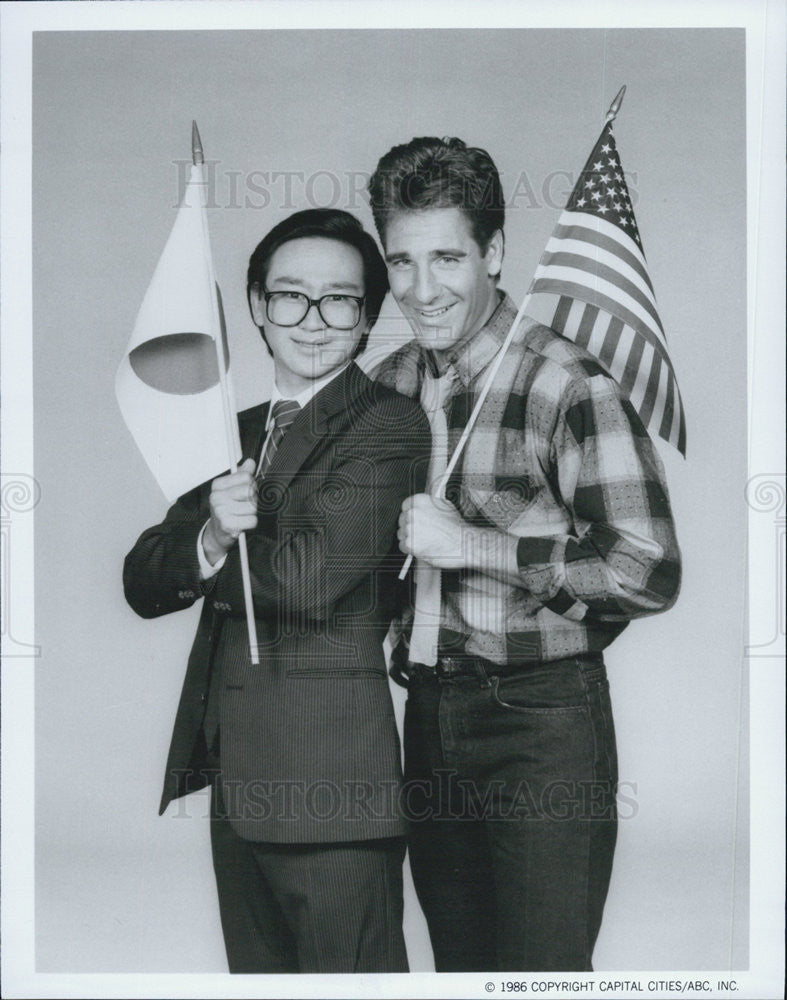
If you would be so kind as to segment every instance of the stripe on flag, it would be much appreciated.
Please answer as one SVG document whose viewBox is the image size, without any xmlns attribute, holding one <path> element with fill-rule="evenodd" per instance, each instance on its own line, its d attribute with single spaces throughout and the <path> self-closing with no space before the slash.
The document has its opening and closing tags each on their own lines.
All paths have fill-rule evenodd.
<svg viewBox="0 0 787 1000">
<path fill-rule="evenodd" d="M 646 426 L 673 445 L 685 456 L 686 438 L 685 418 L 681 399 L 633 211 L 611 128 L 608 122 L 586 164 L 540 260 L 530 287 L 530 295 L 551 304 L 551 327 L 593 354 L 618 383 Z"/>
</svg>

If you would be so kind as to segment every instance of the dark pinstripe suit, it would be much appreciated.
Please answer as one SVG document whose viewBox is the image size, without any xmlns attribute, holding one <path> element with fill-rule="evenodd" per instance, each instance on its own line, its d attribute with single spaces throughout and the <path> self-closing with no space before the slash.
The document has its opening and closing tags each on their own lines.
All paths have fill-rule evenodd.
<svg viewBox="0 0 787 1000">
<path fill-rule="evenodd" d="M 402 499 L 422 490 L 430 445 L 427 422 L 418 404 L 371 382 L 353 363 L 302 409 L 277 451 L 261 488 L 257 528 L 247 536 L 261 661 L 259 668 L 250 664 L 237 548 L 231 551 L 220 573 L 205 584 L 200 579 L 196 545 L 199 531 L 209 516 L 207 483 L 176 501 L 163 523 L 144 532 L 125 561 L 124 582 L 127 601 L 142 617 L 155 617 L 189 606 L 205 593 L 205 602 L 189 662 L 167 762 L 161 812 L 173 798 L 205 785 L 210 779 L 202 726 L 211 668 L 221 669 L 220 740 L 221 808 L 235 835 L 246 841 L 274 844 L 335 844 L 401 836 L 406 830 L 396 802 L 400 779 L 399 750 L 381 645 L 390 620 L 400 559 L 394 535 Z M 240 423 L 244 454 L 259 455 L 267 411 L 266 404 L 242 413 Z"/>
</svg>

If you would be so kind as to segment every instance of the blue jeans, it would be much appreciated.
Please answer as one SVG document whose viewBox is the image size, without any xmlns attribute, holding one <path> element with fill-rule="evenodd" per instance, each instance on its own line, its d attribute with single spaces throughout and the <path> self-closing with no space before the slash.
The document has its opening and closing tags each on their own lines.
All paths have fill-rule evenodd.
<svg viewBox="0 0 787 1000">
<path fill-rule="evenodd" d="M 480 661 L 475 661 L 476 675 L 440 680 L 431 676 L 411 679 L 405 717 L 405 805 L 411 825 L 410 853 L 414 884 L 428 923 L 437 971 L 588 971 L 609 884 L 617 830 L 616 790 L 617 768 L 615 737 L 605 669 L 600 654 L 529 665 L 513 676 L 487 676 Z"/>
</svg>

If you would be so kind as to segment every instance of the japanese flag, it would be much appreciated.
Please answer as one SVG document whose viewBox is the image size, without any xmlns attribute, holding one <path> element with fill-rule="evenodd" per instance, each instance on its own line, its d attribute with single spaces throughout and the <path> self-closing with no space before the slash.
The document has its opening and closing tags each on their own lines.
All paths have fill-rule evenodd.
<svg viewBox="0 0 787 1000">
<path fill-rule="evenodd" d="M 115 386 L 119 406 L 132 436 L 169 502 L 192 487 L 223 472 L 240 459 L 234 401 L 229 380 L 221 377 L 228 370 L 229 360 L 221 296 L 213 274 L 204 201 L 203 167 L 199 164 L 192 166 L 182 205 L 142 303 L 126 352 L 117 371 Z"/>
</svg>

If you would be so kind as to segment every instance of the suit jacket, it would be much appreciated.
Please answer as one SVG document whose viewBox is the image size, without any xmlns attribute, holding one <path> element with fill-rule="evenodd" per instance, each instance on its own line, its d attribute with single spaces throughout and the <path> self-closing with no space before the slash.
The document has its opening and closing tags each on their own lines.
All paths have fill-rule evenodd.
<svg viewBox="0 0 787 1000">
<path fill-rule="evenodd" d="M 293 843 L 346 841 L 397 835 L 405 831 L 398 804 L 400 753 L 381 647 L 397 597 L 397 574 L 401 561 L 395 534 L 402 499 L 423 490 L 430 447 L 429 426 L 419 405 L 373 382 L 353 363 L 304 406 L 278 448 L 259 491 L 257 528 L 246 533 L 261 663 L 255 667 L 250 662 L 238 549 L 233 547 L 217 576 L 201 582 L 196 540 L 209 515 L 209 482 L 178 499 L 161 524 L 144 532 L 125 560 L 124 589 L 131 607 L 144 618 L 175 612 L 205 597 L 174 726 L 159 812 L 174 798 L 208 784 L 202 725 L 212 669 L 220 669 L 221 785 L 234 829 L 246 839 Z M 268 403 L 239 415 L 244 455 L 260 455 Z"/>
</svg>

